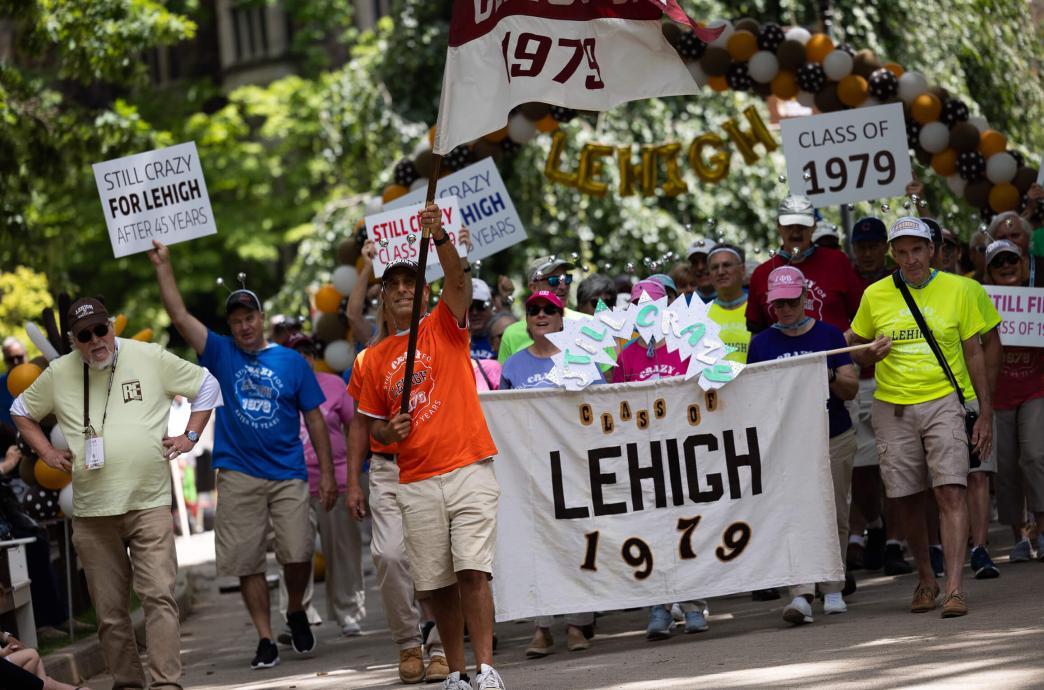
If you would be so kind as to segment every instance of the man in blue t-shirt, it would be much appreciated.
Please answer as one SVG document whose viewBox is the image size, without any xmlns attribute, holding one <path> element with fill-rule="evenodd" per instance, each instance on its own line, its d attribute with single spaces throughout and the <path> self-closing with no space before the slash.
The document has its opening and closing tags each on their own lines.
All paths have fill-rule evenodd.
<svg viewBox="0 0 1044 690">
<path fill-rule="evenodd" d="M 220 384 L 224 402 L 216 419 L 213 465 L 218 469 L 217 488 L 220 497 L 215 520 L 217 574 L 239 577 L 242 596 L 260 639 L 251 668 L 271 668 L 279 663 L 278 650 L 273 640 L 266 572 L 267 537 L 270 527 L 274 531 L 276 558 L 283 567 L 288 596 L 287 617 L 293 649 L 302 655 L 311 652 L 316 645 L 301 601 L 310 576 L 315 538 L 309 519 L 309 492 L 303 447 L 298 434 L 302 413 L 320 464 L 320 499 L 328 512 L 337 496 L 328 432 L 319 407 L 325 398 L 311 369 L 302 356 L 292 350 L 268 342 L 261 303 L 255 294 L 245 288 L 231 292 L 224 304 L 231 337 L 216 334 L 188 312 L 177 286 L 167 247 L 156 240 L 148 256 L 156 268 L 162 301 L 175 327 Z"/>
<path fill-rule="evenodd" d="M 845 336 L 835 327 L 807 316 L 804 307 L 808 294 L 805 277 L 797 267 L 787 265 L 775 268 L 768 276 L 767 302 L 777 318 L 772 327 L 755 334 L 750 342 L 747 359 L 748 364 L 846 348 Z M 849 496 L 856 445 L 856 434 L 843 401 L 852 399 L 858 394 L 858 373 L 848 353 L 830 354 L 826 358 L 829 386 L 829 397 L 826 404 L 829 430 L 829 460 L 832 478 L 837 529 L 839 558 L 843 563 L 848 540 Z M 816 585 L 809 583 L 789 587 L 792 601 L 783 611 L 784 620 L 795 625 L 813 622 L 812 609 Z M 847 608 L 842 596 L 845 580 L 819 583 L 819 589 L 824 595 L 824 611 L 828 614 L 846 613 Z"/>
</svg>

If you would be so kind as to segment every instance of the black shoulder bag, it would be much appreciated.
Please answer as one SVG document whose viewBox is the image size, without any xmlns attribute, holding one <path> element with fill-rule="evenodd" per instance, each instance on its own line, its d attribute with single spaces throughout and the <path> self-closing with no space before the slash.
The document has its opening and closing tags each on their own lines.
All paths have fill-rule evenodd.
<svg viewBox="0 0 1044 690">
<path fill-rule="evenodd" d="M 966 406 L 963 393 L 938 344 L 932 332 L 928 327 L 898 269 L 893 274 L 893 282 L 902 295 L 926 341 L 945 373 L 956 394 L 965 414 L 965 424 L 968 441 L 968 446 L 971 469 L 980 466 L 981 462 L 978 453 L 974 451 L 971 440 L 973 436 L 973 428 L 979 417 L 978 413 Z"/>
</svg>

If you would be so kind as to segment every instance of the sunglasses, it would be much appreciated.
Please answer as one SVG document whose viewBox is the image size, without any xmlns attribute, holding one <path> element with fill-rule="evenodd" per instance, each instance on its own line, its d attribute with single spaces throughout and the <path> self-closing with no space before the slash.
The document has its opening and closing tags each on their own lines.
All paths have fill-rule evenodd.
<svg viewBox="0 0 1044 690">
<path fill-rule="evenodd" d="M 550 276 L 545 279 L 550 287 L 554 288 L 564 281 L 564 284 L 568 286 L 572 284 L 573 280 L 573 276 L 568 274 L 563 276 Z"/>
<path fill-rule="evenodd" d="M 785 299 L 778 299 L 773 301 L 772 305 L 777 308 L 781 307 L 788 308 L 796 308 L 802 305 L 802 298 Z"/>
<path fill-rule="evenodd" d="M 1016 265 L 1021 261 L 1020 257 L 1010 252 L 1004 252 L 997 256 L 990 262 L 990 266 L 993 267 Z"/>
<path fill-rule="evenodd" d="M 109 326 L 105 323 L 96 325 L 92 328 L 86 328 L 77 333 L 76 339 L 81 343 L 88 343 L 92 338 L 92 334 L 97 337 L 101 338 L 107 335 L 109 331 Z"/>
<path fill-rule="evenodd" d="M 556 315 L 561 313 L 561 309 L 553 304 L 543 304 L 541 305 L 528 305 L 526 308 L 526 312 L 528 316 L 533 317 L 540 315 L 541 313 L 548 316 Z"/>
<path fill-rule="evenodd" d="M 489 302 L 478 300 L 473 300 L 468 310 L 475 312 L 487 310 L 489 306 Z"/>
</svg>

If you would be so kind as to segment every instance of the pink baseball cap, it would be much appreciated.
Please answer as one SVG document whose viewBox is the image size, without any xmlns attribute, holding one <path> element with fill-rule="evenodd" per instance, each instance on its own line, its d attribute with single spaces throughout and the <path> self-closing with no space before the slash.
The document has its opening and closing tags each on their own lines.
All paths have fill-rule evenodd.
<svg viewBox="0 0 1044 690">
<path fill-rule="evenodd" d="M 643 292 L 647 293 L 651 299 L 656 300 L 661 298 L 667 295 L 664 285 L 658 281 L 650 278 L 647 278 L 636 283 L 631 290 L 631 301 L 637 301 Z"/>
<path fill-rule="evenodd" d="M 800 297 L 805 287 L 805 278 L 803 274 L 798 268 L 789 265 L 778 267 L 769 273 L 768 280 L 767 302 L 772 302 L 779 299 L 792 299 Z"/>
<path fill-rule="evenodd" d="M 547 291 L 536 291 L 529 296 L 526 301 L 527 306 L 539 300 L 544 300 L 560 309 L 564 309 L 564 305 L 562 301 L 555 292 Z"/>
</svg>

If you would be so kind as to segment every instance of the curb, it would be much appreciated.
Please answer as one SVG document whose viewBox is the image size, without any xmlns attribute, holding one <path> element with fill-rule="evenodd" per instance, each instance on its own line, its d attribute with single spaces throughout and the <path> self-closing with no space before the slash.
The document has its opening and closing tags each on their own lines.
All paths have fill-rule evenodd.
<svg viewBox="0 0 1044 690">
<path fill-rule="evenodd" d="M 101 652 L 101 647 L 97 635 L 74 643 L 42 658 L 49 677 L 61 682 L 76 685 L 104 672 L 107 668 Z M 175 598 L 179 611 L 179 618 L 182 622 L 192 614 L 194 589 L 194 581 L 197 576 L 194 566 L 178 569 L 175 587 Z M 139 608 L 130 615 L 137 640 L 141 646 L 145 640 L 145 623 L 143 610 Z"/>
</svg>

